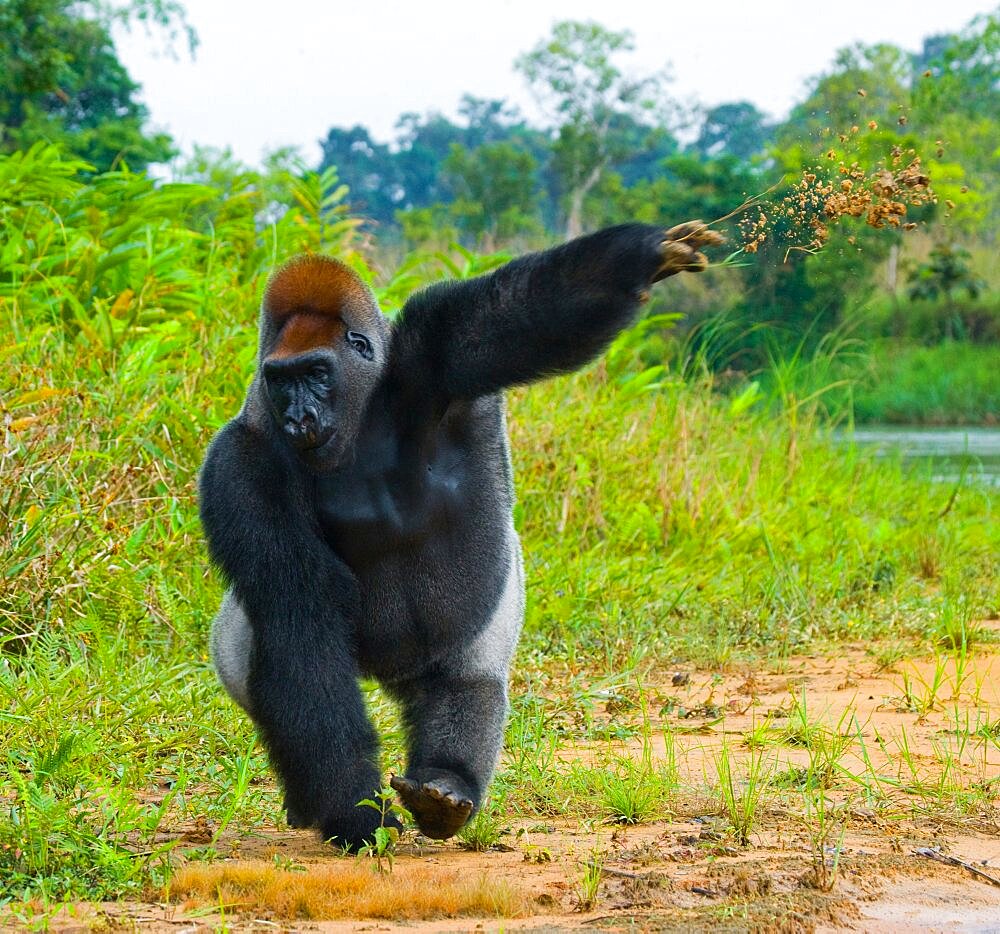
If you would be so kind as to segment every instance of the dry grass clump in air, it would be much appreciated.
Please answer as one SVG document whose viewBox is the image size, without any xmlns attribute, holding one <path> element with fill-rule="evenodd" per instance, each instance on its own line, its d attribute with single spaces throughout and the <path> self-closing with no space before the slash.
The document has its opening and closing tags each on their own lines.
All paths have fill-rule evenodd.
<svg viewBox="0 0 1000 934">
<path fill-rule="evenodd" d="M 399 867 L 390 874 L 377 873 L 368 864 L 340 861 L 295 872 L 261 862 L 185 865 L 175 873 L 165 895 L 172 901 L 182 903 L 182 909 L 223 905 L 227 912 L 250 912 L 280 919 L 316 920 L 376 918 L 398 920 L 417 920 L 463 916 L 490 917 L 522 917 L 532 913 L 528 898 L 505 881 L 478 874 L 464 878 L 457 872 L 446 872 L 433 867 Z"/>
<path fill-rule="evenodd" d="M 889 155 L 867 169 L 857 161 L 846 162 L 833 148 L 826 153 L 827 163 L 815 165 L 804 170 L 789 192 L 779 199 L 755 199 L 752 203 L 752 212 L 738 223 L 746 253 L 753 253 L 771 237 L 787 242 L 789 249 L 818 250 L 827 242 L 831 226 L 844 217 L 863 218 L 870 227 L 878 229 L 888 227 L 912 230 L 918 224 L 904 221 L 909 207 L 920 207 L 938 201 L 915 149 L 894 146 Z M 853 125 L 848 133 L 839 134 L 841 142 L 845 142 L 860 131 Z M 869 130 L 877 130 L 877 124 L 872 120 L 868 125 Z"/>
</svg>

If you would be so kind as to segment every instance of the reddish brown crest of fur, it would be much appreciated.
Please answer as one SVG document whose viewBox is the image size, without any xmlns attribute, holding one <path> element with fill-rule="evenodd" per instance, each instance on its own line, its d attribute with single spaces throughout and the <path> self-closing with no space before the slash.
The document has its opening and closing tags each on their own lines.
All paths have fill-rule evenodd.
<svg viewBox="0 0 1000 934">
<path fill-rule="evenodd" d="M 291 316 L 282 330 L 277 344 L 268 356 L 280 358 L 291 356 L 324 346 L 332 346 L 344 333 L 346 326 L 340 318 L 314 314 L 300 314 Z"/>
<path fill-rule="evenodd" d="M 359 278 L 349 267 L 329 257 L 305 255 L 290 260 L 274 274 L 268 284 L 264 298 L 264 308 L 267 315 L 281 330 L 278 342 L 269 356 L 286 357 L 318 347 L 332 345 L 343 333 L 346 328 L 341 316 L 344 305 L 370 304 L 368 292 Z"/>
</svg>

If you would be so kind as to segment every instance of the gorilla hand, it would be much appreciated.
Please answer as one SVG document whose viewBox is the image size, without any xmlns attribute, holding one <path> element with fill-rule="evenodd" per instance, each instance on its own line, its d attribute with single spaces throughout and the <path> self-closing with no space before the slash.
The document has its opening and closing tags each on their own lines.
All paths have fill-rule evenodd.
<svg viewBox="0 0 1000 934">
<path fill-rule="evenodd" d="M 683 271 L 700 272 L 708 266 L 707 257 L 699 251 L 703 247 L 723 244 L 725 238 L 719 233 L 710 229 L 699 220 L 684 223 L 667 230 L 661 248 L 662 264 L 654 277 L 654 282 Z"/>
</svg>

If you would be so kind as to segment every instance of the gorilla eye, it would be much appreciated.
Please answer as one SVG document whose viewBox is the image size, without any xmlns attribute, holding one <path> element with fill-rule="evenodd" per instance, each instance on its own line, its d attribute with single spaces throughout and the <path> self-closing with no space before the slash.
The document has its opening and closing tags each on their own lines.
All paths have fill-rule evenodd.
<svg viewBox="0 0 1000 934">
<path fill-rule="evenodd" d="M 358 332 L 352 331 L 347 331 L 346 338 L 351 347 L 367 360 L 372 360 L 374 357 L 374 351 L 370 340 L 364 335 Z"/>
</svg>

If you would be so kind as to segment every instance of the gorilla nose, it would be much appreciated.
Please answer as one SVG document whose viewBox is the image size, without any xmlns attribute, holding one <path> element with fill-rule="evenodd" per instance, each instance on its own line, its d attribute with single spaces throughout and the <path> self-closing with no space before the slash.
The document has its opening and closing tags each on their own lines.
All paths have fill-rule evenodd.
<svg viewBox="0 0 1000 934">
<path fill-rule="evenodd" d="M 295 446 L 302 448 L 315 446 L 318 440 L 317 421 L 316 414 L 310 411 L 306 411 L 297 416 L 290 414 L 286 415 L 284 422 L 284 431 Z"/>
</svg>

